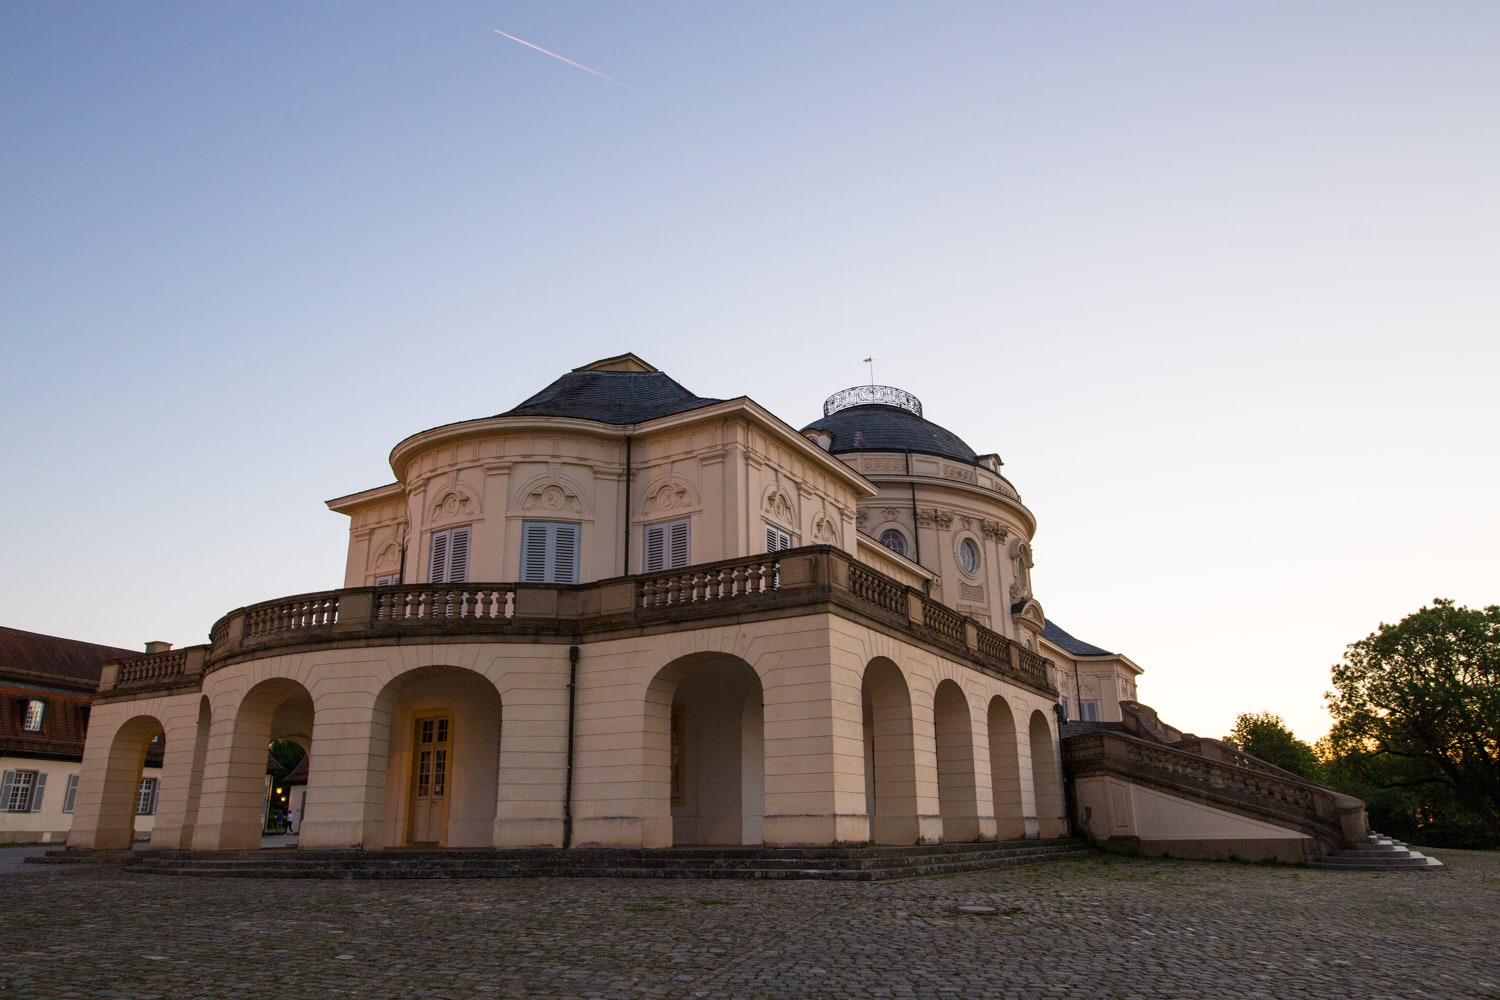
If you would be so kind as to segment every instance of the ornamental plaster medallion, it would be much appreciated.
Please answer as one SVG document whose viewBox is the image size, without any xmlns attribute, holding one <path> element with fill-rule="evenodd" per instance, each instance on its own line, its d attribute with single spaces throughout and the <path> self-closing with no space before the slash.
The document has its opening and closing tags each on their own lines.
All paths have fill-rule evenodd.
<svg viewBox="0 0 1500 1000">
<path fill-rule="evenodd" d="M 374 564 L 375 570 L 392 569 L 399 565 L 401 551 L 399 546 L 392 542 L 386 544 L 377 554 Z"/>
<path fill-rule="evenodd" d="M 439 496 L 430 510 L 430 523 L 436 524 L 449 521 L 471 520 L 475 517 L 477 506 L 473 499 L 466 490 L 459 488 L 451 488 Z"/>
<path fill-rule="evenodd" d="M 690 505 L 690 499 L 686 488 L 675 483 L 666 483 L 648 494 L 645 507 L 647 513 L 659 510 L 666 511 Z"/>
<path fill-rule="evenodd" d="M 815 515 L 812 530 L 813 542 L 820 544 L 838 544 L 837 532 L 831 520 L 824 511 L 820 511 Z"/>
<path fill-rule="evenodd" d="M 795 508 L 789 495 L 778 486 L 772 486 L 765 497 L 764 506 L 765 512 L 774 518 L 788 524 L 793 523 L 795 516 Z"/>
<path fill-rule="evenodd" d="M 523 505 L 524 510 L 540 510 L 550 513 L 572 512 L 576 513 L 581 511 L 581 506 L 576 493 L 555 482 L 541 487 L 531 492 Z"/>
</svg>

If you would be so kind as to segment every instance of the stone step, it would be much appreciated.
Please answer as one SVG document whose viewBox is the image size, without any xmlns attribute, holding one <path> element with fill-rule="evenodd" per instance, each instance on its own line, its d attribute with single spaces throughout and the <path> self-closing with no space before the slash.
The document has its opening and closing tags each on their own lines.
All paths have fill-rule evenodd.
<svg viewBox="0 0 1500 1000">
<path fill-rule="evenodd" d="M 238 852 L 142 851 L 132 870 L 140 873 L 240 877 L 331 878 L 483 878 L 547 876 L 570 877 L 663 878 L 826 879 L 865 881 L 938 875 L 1085 856 L 1093 852 L 1082 841 L 1070 840 L 1025 841 L 899 848 L 698 848 L 640 851 L 617 850 L 431 851 L 400 850 L 373 852 L 280 849 Z"/>
</svg>

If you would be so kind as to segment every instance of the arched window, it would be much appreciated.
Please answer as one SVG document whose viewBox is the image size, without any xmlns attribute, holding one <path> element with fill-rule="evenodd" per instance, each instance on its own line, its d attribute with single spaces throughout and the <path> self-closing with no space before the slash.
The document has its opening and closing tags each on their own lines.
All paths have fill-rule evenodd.
<svg viewBox="0 0 1500 1000">
<path fill-rule="evenodd" d="M 879 540 L 882 545 L 902 556 L 907 556 L 907 543 L 904 534 L 897 529 L 892 528 L 885 531 L 880 535 Z"/>
</svg>

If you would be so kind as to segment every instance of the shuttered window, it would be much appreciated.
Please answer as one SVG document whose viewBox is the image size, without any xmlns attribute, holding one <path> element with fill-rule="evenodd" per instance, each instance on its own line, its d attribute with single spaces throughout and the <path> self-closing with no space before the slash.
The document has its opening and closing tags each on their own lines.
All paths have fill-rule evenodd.
<svg viewBox="0 0 1500 1000">
<path fill-rule="evenodd" d="M 0 811 L 11 812 L 37 812 L 41 810 L 47 777 L 46 773 L 32 770 L 6 770 L 0 780 Z"/>
<path fill-rule="evenodd" d="M 790 534 L 774 526 L 767 524 L 765 528 L 766 540 L 766 549 L 767 553 L 780 551 L 792 548 L 792 539 Z"/>
<path fill-rule="evenodd" d="M 573 584 L 578 582 L 581 527 L 575 523 L 557 522 L 523 521 L 520 582 Z"/>
<path fill-rule="evenodd" d="M 685 518 L 677 520 L 645 525 L 643 572 L 682 568 L 690 564 L 690 520 Z"/>
<path fill-rule="evenodd" d="M 470 539 L 470 526 L 465 525 L 434 533 L 431 537 L 429 581 L 433 583 L 449 583 L 466 582 Z"/>
<path fill-rule="evenodd" d="M 62 813 L 73 813 L 74 809 L 79 779 L 79 774 L 69 774 L 62 807 Z"/>
</svg>

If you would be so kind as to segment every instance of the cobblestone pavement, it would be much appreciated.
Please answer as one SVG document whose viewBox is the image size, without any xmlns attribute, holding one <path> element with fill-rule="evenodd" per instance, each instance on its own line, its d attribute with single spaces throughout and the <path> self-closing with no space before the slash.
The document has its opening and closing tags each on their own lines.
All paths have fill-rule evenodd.
<svg viewBox="0 0 1500 1000">
<path fill-rule="evenodd" d="M 369 998 L 920 997 L 1282 998 L 1463 997 L 1500 1000 L 1500 853 L 1434 852 L 1448 867 L 1432 872 L 1329 872 L 1287 867 L 1104 857 L 950 877 L 878 884 L 564 879 L 377 881 L 263 880 L 157 876 L 71 866 L 5 866 L 0 875 L 0 998 L 24 998 L 365 997 Z M 990 907 L 989 915 L 959 912 L 963 905 Z"/>
</svg>

